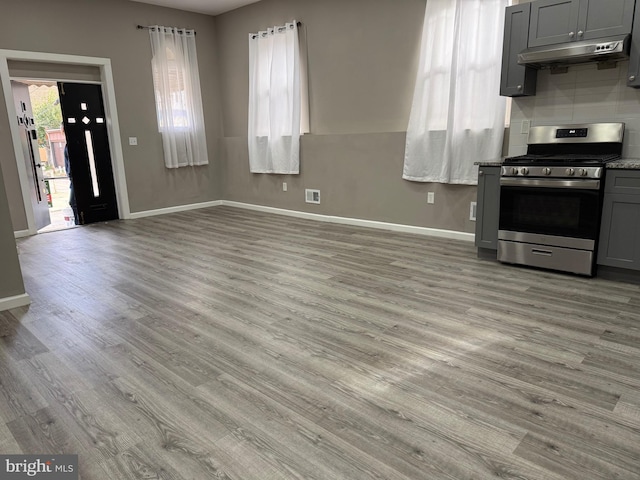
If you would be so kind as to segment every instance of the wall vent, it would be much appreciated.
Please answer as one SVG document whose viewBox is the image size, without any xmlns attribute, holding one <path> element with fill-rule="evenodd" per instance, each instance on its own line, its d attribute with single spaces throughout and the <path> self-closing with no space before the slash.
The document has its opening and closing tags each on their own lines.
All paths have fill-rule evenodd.
<svg viewBox="0 0 640 480">
<path fill-rule="evenodd" d="M 305 199 L 306 203 L 320 204 L 320 190 L 309 189 L 305 189 Z"/>
</svg>

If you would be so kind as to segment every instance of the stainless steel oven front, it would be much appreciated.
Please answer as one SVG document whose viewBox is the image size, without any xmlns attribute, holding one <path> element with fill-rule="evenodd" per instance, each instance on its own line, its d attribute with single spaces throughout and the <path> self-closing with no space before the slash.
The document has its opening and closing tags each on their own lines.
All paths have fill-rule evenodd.
<svg viewBox="0 0 640 480">
<path fill-rule="evenodd" d="M 504 166 L 501 181 L 499 227 L 498 258 L 501 262 L 521 264 L 593 276 L 596 244 L 599 233 L 602 199 L 601 178 L 557 178 L 509 176 Z M 597 175 L 588 175 L 601 177 L 601 171 Z"/>
</svg>

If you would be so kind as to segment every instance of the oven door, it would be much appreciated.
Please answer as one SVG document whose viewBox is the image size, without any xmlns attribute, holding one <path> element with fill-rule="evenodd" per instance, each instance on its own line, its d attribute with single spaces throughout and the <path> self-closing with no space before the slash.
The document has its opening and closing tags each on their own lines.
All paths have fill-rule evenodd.
<svg viewBox="0 0 640 480">
<path fill-rule="evenodd" d="M 498 256 L 501 261 L 542 267 L 589 275 L 592 275 L 595 247 L 599 234 L 602 199 L 601 179 L 561 179 L 501 177 Z"/>
</svg>

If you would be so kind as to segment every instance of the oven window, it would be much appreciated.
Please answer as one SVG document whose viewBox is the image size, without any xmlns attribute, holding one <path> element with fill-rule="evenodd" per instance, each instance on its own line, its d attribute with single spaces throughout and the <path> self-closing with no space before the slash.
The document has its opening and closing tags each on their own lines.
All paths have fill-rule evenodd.
<svg viewBox="0 0 640 480">
<path fill-rule="evenodd" d="M 513 215 L 523 224 L 538 228 L 564 228 L 575 229 L 579 228 L 580 220 L 580 209 L 581 199 L 577 197 L 561 197 L 555 198 L 547 195 L 533 194 L 521 194 L 514 197 Z"/>
<path fill-rule="evenodd" d="M 509 187 L 503 186 L 501 190 L 500 211 L 500 230 L 533 233 L 567 237 L 591 239 L 595 240 L 598 234 L 600 214 L 600 192 L 590 190 L 571 190 L 528 187 Z"/>
</svg>

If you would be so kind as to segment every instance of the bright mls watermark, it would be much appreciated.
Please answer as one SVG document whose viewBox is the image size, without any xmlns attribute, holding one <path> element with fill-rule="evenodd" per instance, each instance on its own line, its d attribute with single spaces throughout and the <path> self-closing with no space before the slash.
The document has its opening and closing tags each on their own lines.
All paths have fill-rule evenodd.
<svg viewBox="0 0 640 480">
<path fill-rule="evenodd" d="M 0 455 L 0 480 L 25 480 L 30 479 L 61 480 L 78 480 L 78 455 Z"/>
</svg>

